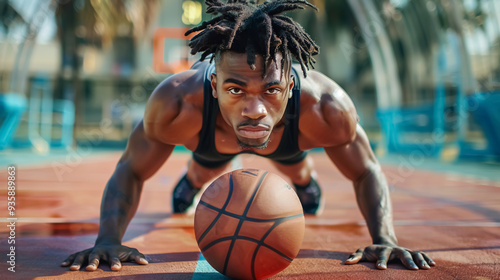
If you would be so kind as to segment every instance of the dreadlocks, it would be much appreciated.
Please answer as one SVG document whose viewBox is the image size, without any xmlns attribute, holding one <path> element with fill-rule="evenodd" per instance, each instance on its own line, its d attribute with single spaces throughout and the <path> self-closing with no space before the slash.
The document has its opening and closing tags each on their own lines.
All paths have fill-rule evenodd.
<svg viewBox="0 0 500 280">
<path fill-rule="evenodd" d="M 202 51 L 201 61 L 211 54 L 216 54 L 221 51 L 229 50 L 241 53 L 247 53 L 247 62 L 251 69 L 255 69 L 256 54 L 263 55 L 266 69 L 270 59 L 276 63 L 276 53 L 281 52 L 282 56 L 281 67 L 283 71 L 283 60 L 292 55 L 300 64 L 305 77 L 307 68 L 312 67 L 315 60 L 312 56 L 319 53 L 319 48 L 301 26 L 290 18 L 281 14 L 288 11 L 302 9 L 306 6 L 318 10 L 315 6 L 304 0 L 279 0 L 272 2 L 267 1 L 263 4 L 257 4 L 253 1 L 243 0 L 228 0 L 226 4 L 219 0 L 206 0 L 207 8 L 206 12 L 217 17 L 204 22 L 199 26 L 188 30 L 185 35 L 198 31 L 203 30 L 193 37 L 189 43 L 192 55 Z"/>
</svg>

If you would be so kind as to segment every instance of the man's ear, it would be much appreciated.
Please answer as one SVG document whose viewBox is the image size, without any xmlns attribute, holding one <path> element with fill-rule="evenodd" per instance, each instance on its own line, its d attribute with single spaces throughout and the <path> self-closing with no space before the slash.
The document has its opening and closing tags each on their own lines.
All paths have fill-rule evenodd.
<svg viewBox="0 0 500 280">
<path fill-rule="evenodd" d="M 217 92 L 216 88 L 217 90 L 216 83 L 216 74 L 211 74 L 211 80 L 212 94 L 214 98 L 217 98 Z"/>
<path fill-rule="evenodd" d="M 295 76 L 292 74 L 290 77 L 289 92 L 289 98 L 291 98 L 293 94 L 293 90 L 295 82 Z"/>
</svg>

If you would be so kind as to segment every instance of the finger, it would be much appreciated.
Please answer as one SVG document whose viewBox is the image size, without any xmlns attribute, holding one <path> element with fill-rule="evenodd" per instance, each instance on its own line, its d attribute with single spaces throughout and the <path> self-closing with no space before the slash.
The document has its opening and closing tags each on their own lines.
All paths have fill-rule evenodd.
<svg viewBox="0 0 500 280">
<path fill-rule="evenodd" d="M 148 262 L 143 254 L 141 253 L 136 249 L 134 250 L 133 250 L 131 255 L 129 257 L 129 261 L 133 261 L 132 260 L 139 264 L 144 265 L 148 264 Z"/>
<path fill-rule="evenodd" d="M 387 247 L 383 249 L 382 249 L 379 254 L 378 260 L 376 265 L 378 269 L 384 270 L 387 269 L 387 263 L 390 256 L 392 252 L 392 248 L 388 247 Z"/>
<path fill-rule="evenodd" d="M 346 259 L 345 264 L 349 265 L 358 263 L 362 258 L 364 252 L 364 248 L 359 248 L 355 253 L 351 254 L 347 260 Z"/>
<path fill-rule="evenodd" d="M 410 252 L 409 252 L 405 250 L 401 250 L 400 257 L 400 259 L 404 266 L 409 269 L 413 270 L 417 270 L 419 269 L 417 265 L 415 264 L 411 255 Z"/>
<path fill-rule="evenodd" d="M 70 265 L 74 260 L 77 254 L 75 253 L 73 254 L 72 254 L 61 263 L 61 266 L 65 267 Z"/>
<path fill-rule="evenodd" d="M 111 257 L 110 260 L 111 270 L 116 271 L 117 271 L 121 270 L 122 266 L 119 258 L 115 256 Z"/>
<path fill-rule="evenodd" d="M 430 269 L 430 267 L 426 260 L 424 258 L 421 252 L 414 252 L 413 257 L 414 260 L 420 269 L 424 269 L 426 270 Z"/>
<path fill-rule="evenodd" d="M 75 258 L 75 259 L 70 267 L 70 270 L 75 271 L 79 270 L 83 263 L 85 259 L 85 254 L 81 253 L 78 253 Z"/>
<path fill-rule="evenodd" d="M 435 266 L 436 264 L 426 253 L 422 252 L 421 253 L 423 257 L 430 266 Z"/>
<path fill-rule="evenodd" d="M 100 257 L 98 253 L 97 252 L 93 252 L 89 255 L 88 262 L 89 264 L 87 265 L 86 270 L 89 271 L 94 271 L 98 268 L 100 260 Z"/>
</svg>

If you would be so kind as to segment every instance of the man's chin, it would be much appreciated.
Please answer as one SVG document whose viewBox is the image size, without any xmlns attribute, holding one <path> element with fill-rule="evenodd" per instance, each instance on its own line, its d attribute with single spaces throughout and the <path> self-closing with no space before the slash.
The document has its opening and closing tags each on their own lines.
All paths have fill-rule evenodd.
<svg viewBox="0 0 500 280">
<path fill-rule="evenodd" d="M 248 149 L 263 149 L 267 148 L 269 142 L 269 138 L 265 139 L 267 140 L 253 139 L 247 139 L 241 140 L 243 139 L 238 139 L 238 142 L 240 146 L 243 150 Z"/>
</svg>

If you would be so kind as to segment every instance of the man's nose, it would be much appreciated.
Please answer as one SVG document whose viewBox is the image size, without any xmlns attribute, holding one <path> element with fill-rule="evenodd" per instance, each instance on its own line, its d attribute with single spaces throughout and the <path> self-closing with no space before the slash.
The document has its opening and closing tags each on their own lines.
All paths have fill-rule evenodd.
<svg viewBox="0 0 500 280">
<path fill-rule="evenodd" d="M 267 116 L 267 110 L 265 106 L 262 101 L 258 98 L 256 97 L 252 97 L 245 101 L 246 105 L 243 110 L 242 115 L 251 119 L 260 119 L 266 116 Z"/>
</svg>

